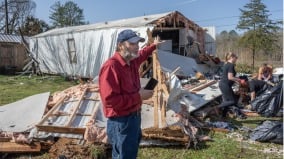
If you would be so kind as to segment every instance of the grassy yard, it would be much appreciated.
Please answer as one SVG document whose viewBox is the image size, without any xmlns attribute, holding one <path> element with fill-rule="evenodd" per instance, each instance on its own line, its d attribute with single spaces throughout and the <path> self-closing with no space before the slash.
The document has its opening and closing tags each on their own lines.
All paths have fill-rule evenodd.
<svg viewBox="0 0 284 159">
<path fill-rule="evenodd" d="M 68 81 L 64 80 L 64 78 L 57 76 L 30 76 L 32 77 L 26 76 L 8 76 L 0 75 L 0 106 L 6 104 L 22 99 L 29 96 L 41 93 L 48 92 L 53 93 L 57 91 L 61 91 L 65 89 L 74 85 L 79 84 L 75 81 Z"/>
<path fill-rule="evenodd" d="M 244 131 L 236 131 L 231 133 L 212 132 L 208 132 L 208 135 L 212 137 L 214 141 L 203 143 L 199 145 L 197 150 L 191 149 L 187 149 L 184 147 L 141 147 L 139 150 L 139 159 L 185 159 L 248 159 L 283 159 L 283 145 L 279 145 L 270 143 L 264 143 L 252 142 L 248 140 L 248 133 Z M 26 76 L 6 76 L 0 75 L 0 106 L 16 101 L 35 94 L 46 92 L 53 93 L 57 91 L 61 91 L 71 86 L 78 84 L 78 81 L 66 81 L 64 78 L 56 76 L 34 76 L 30 77 Z M 282 118 L 272 118 L 254 117 L 252 118 L 248 118 L 244 120 L 237 120 L 231 119 L 230 121 L 240 127 L 254 128 L 265 120 L 278 120 L 282 121 Z M 48 158 L 48 154 L 44 154 L 42 158 Z M 38 156 L 35 158 L 41 158 Z"/>
</svg>

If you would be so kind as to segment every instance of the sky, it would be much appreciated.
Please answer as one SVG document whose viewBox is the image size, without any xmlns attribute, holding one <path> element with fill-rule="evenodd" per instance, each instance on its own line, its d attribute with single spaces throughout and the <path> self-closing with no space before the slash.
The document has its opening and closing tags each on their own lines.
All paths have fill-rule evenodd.
<svg viewBox="0 0 284 159">
<path fill-rule="evenodd" d="M 93 23 L 109 21 L 130 18 L 146 15 L 156 14 L 174 11 L 178 11 L 191 20 L 203 27 L 210 26 L 215 26 L 217 33 L 234 30 L 240 32 L 236 28 L 241 14 L 240 9 L 243 9 L 246 4 L 250 2 L 250 0 L 142 0 L 138 1 L 132 0 L 71 0 L 78 5 L 82 9 L 86 21 L 87 21 L 91 24 Z M 34 0 L 37 6 L 36 5 L 35 17 L 45 21 L 49 24 L 51 24 L 49 17 L 51 13 L 50 7 L 58 0 Z M 270 14 L 269 19 L 274 20 L 283 20 L 283 0 L 262 0 Z M 61 4 L 64 4 L 67 0 L 60 0 Z"/>
</svg>

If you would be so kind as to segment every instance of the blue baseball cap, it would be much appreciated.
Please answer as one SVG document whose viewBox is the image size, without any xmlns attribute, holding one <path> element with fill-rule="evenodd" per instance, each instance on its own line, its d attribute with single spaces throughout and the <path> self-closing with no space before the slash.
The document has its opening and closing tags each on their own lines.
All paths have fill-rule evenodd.
<svg viewBox="0 0 284 159">
<path fill-rule="evenodd" d="M 131 43 L 144 42 L 145 40 L 144 38 L 140 37 L 133 31 L 129 29 L 121 31 L 118 35 L 117 42 L 117 43 L 121 43 L 122 42 L 127 41 Z"/>
</svg>

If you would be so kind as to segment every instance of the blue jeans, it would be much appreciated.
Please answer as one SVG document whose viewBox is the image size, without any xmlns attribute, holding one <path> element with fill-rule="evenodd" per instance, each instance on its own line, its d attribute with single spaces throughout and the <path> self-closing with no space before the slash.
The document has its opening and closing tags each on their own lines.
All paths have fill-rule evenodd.
<svg viewBox="0 0 284 159">
<path fill-rule="evenodd" d="M 120 117 L 109 118 L 107 122 L 107 134 L 109 141 L 112 146 L 112 159 L 136 159 L 141 138 L 141 115 L 137 114 L 131 114 L 131 115 Z"/>
</svg>

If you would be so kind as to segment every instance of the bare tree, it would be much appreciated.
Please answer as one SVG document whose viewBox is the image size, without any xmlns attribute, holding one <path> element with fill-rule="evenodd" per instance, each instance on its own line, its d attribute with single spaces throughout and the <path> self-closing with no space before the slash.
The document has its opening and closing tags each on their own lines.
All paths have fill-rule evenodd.
<svg viewBox="0 0 284 159">
<path fill-rule="evenodd" d="M 34 1 L 32 0 L 0 0 L 0 32 L 10 34 L 15 33 L 15 32 L 19 27 L 23 25 L 27 17 L 32 16 L 36 7 L 36 5 Z M 5 2 L 7 2 L 7 9 L 5 6 Z"/>
</svg>

